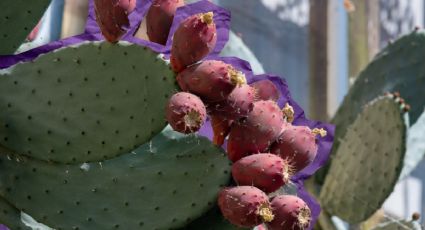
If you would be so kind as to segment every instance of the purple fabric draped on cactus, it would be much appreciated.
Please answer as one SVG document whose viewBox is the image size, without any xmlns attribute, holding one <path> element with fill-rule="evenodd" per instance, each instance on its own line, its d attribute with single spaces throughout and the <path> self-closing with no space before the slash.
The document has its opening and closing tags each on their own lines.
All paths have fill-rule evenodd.
<svg viewBox="0 0 425 230">
<path fill-rule="evenodd" d="M 263 79 L 267 79 L 271 81 L 276 85 L 280 92 L 281 96 L 278 102 L 279 106 L 283 107 L 286 102 L 293 106 L 295 113 L 294 125 L 303 125 L 313 128 L 324 128 L 327 132 L 327 136 L 318 139 L 318 153 L 313 163 L 292 177 L 291 179 L 298 189 L 298 195 L 308 204 L 312 211 L 313 217 L 313 222 L 310 227 L 311 229 L 320 212 L 320 205 L 304 190 L 303 181 L 317 171 L 328 159 L 333 140 L 334 128 L 332 125 L 310 120 L 306 118 L 303 110 L 292 98 L 285 80 L 281 77 L 267 74 L 254 76 L 248 62 L 237 58 L 227 58 L 219 57 L 218 54 L 228 41 L 230 21 L 230 12 L 205 0 L 178 8 L 165 46 L 138 38 L 133 36 L 137 31 L 140 24 L 152 3 L 152 0 L 138 1 L 135 10 L 129 15 L 130 27 L 121 40 L 147 47 L 159 53 L 163 53 L 165 58 L 168 58 L 170 53 L 173 33 L 177 28 L 182 20 L 191 15 L 213 11 L 217 30 L 217 41 L 216 46 L 211 54 L 204 59 L 210 59 L 221 60 L 232 65 L 244 73 L 247 78 L 249 84 Z M 10 55 L 0 56 L 0 69 L 6 68 L 14 65 L 20 62 L 26 62 L 34 60 L 40 55 L 65 47 L 87 41 L 99 41 L 104 40 L 96 23 L 94 8 L 94 1 L 90 0 L 89 14 L 84 33 L 80 35 L 53 42 L 25 52 L 15 55 Z M 198 133 L 212 140 L 212 130 L 209 120 L 205 124 Z M 1 225 L 0 229 L 4 229 Z"/>
</svg>

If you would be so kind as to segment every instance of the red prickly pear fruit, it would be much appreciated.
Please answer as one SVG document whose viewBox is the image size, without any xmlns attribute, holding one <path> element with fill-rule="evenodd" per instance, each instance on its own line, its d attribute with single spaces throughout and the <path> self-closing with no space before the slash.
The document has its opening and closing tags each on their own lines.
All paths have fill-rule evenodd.
<svg viewBox="0 0 425 230">
<path fill-rule="evenodd" d="M 119 0 L 119 6 L 124 9 L 127 13 L 128 14 L 129 14 L 134 10 L 136 6 L 136 1 L 138 0 Z"/>
<path fill-rule="evenodd" d="M 178 132 L 185 133 L 190 133 L 198 131 L 205 121 L 206 119 L 206 110 L 205 106 L 199 97 L 195 95 L 188 93 L 184 92 L 180 92 L 173 95 L 170 99 L 167 106 L 166 111 L 166 118 L 169 123 L 174 130 Z"/>
<path fill-rule="evenodd" d="M 211 114 L 210 116 L 211 120 L 211 124 L 213 131 L 213 142 L 214 144 L 219 146 L 223 145 L 224 141 L 226 137 L 230 131 L 231 124 L 232 122 L 224 117 L 220 114 Z"/>
<path fill-rule="evenodd" d="M 275 191 L 288 182 L 290 177 L 290 171 L 289 166 L 285 160 L 276 155 L 267 153 L 261 153 L 244 157 L 239 160 L 232 165 L 232 174 L 233 178 L 238 185 L 251 185 L 256 187 L 267 193 L 270 193 Z"/>
<path fill-rule="evenodd" d="M 255 230 L 267 230 L 266 226 L 263 224 L 257 226 L 256 225 Z"/>
<path fill-rule="evenodd" d="M 242 158 L 242 157 L 256 153 L 266 152 L 266 151 L 272 143 L 276 141 L 280 134 L 285 123 L 282 112 L 275 101 L 267 100 L 269 101 L 258 101 L 253 103 L 253 107 L 246 118 L 232 124 L 227 145 L 227 150 L 229 159 L 234 162 Z"/>
<path fill-rule="evenodd" d="M 215 47 L 217 39 L 216 26 L 213 20 L 213 12 L 206 13 L 193 15 L 184 20 L 173 35 L 173 41 L 170 60 L 172 69 L 178 73 L 180 72 L 188 66 L 193 64 L 199 61 L 210 53 Z"/>
<path fill-rule="evenodd" d="M 248 114 L 252 109 L 256 97 L 256 93 L 254 88 L 248 85 L 244 85 L 235 88 L 224 101 L 209 105 L 208 109 L 212 113 L 219 113 L 223 115 L 226 119 L 231 120 L 238 120 L 241 118 L 248 116 Z"/>
<path fill-rule="evenodd" d="M 322 129 L 316 129 L 312 130 L 305 126 L 294 126 L 289 123 L 275 143 L 273 143 L 270 149 L 270 152 L 279 156 L 288 161 L 294 173 L 299 172 L 311 163 L 315 158 L 317 153 L 318 147 L 316 143 L 316 134 L 326 135 L 326 131 Z"/>
<path fill-rule="evenodd" d="M 248 186 L 236 186 L 238 187 L 223 188 L 219 193 L 218 200 L 218 204 L 221 211 L 224 217 L 231 223 L 240 227 L 254 227 L 264 222 L 272 221 L 273 215 L 271 212 L 267 195 L 256 187 Z"/>
<path fill-rule="evenodd" d="M 233 66 L 220 61 L 212 60 L 208 60 L 188 67 L 177 75 L 177 81 L 182 90 L 195 94 L 209 102 L 216 102 L 225 100 L 235 87 L 246 84 L 245 76 L 241 72 L 236 70 Z"/>
<path fill-rule="evenodd" d="M 152 4 L 146 16 L 147 34 L 150 41 L 164 45 L 166 44 L 170 29 L 171 28 L 175 13 L 177 8 L 184 5 L 184 0 L 155 0 Z"/>
<path fill-rule="evenodd" d="M 118 42 L 121 37 L 126 33 L 126 29 L 130 25 L 126 9 L 122 8 L 117 0 L 94 0 L 95 6 L 96 20 L 100 28 L 103 35 L 108 42 L 114 43 Z"/>
<path fill-rule="evenodd" d="M 251 86 L 255 88 L 256 90 L 257 99 L 260 100 L 272 100 L 277 102 L 280 96 L 280 94 L 277 88 L 273 82 L 269 80 L 261 80 L 251 84 Z"/>
<path fill-rule="evenodd" d="M 311 211 L 307 205 L 303 200 L 296 196 L 290 195 L 280 195 L 273 198 L 271 202 L 271 207 L 274 215 L 275 215 L 274 219 L 270 222 L 266 223 L 267 228 L 270 230 L 304 230 L 308 228 L 310 224 L 311 218 Z"/>
</svg>

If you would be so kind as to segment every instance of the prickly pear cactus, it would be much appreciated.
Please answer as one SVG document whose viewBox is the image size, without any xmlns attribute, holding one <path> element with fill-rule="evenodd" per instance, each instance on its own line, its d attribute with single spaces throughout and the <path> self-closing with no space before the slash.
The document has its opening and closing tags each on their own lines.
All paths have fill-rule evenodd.
<svg viewBox="0 0 425 230">
<path fill-rule="evenodd" d="M 15 230 L 32 230 L 22 222 L 21 221 L 21 211 L 12 205 L 6 200 L 5 199 L 0 197 L 0 211 L 3 215 L 0 215 L 0 223 L 6 225 L 11 229 Z"/>
<path fill-rule="evenodd" d="M 410 122 L 414 123 L 423 111 L 425 104 L 425 89 L 425 66 L 423 61 L 425 57 L 425 31 L 415 31 L 410 34 L 403 37 L 388 46 L 378 54 L 375 58 L 360 75 L 356 80 L 338 110 L 332 121 L 336 126 L 336 136 L 343 137 L 349 125 L 355 120 L 357 115 L 361 112 L 362 106 L 371 100 L 386 92 L 394 92 L 398 91 L 411 106 L 409 114 L 410 118 Z M 334 151 L 338 148 L 339 142 L 337 138 L 334 144 Z"/>
<path fill-rule="evenodd" d="M 400 104 L 388 96 L 384 96 L 377 99 L 366 105 L 363 111 L 349 128 L 345 136 L 342 140 L 331 166 L 320 194 L 320 199 L 323 206 L 330 214 L 338 216 L 350 223 L 358 223 L 366 219 L 374 213 L 382 204 L 392 191 L 402 169 L 405 150 L 405 140 L 406 128 L 401 109 Z"/>
<path fill-rule="evenodd" d="M 108 229 L 112 228 L 135 229 L 143 228 L 150 229 L 165 229 L 179 227 L 194 219 L 207 210 L 213 205 L 221 185 L 227 184 L 229 179 L 229 164 L 224 152 L 205 138 L 194 136 L 185 136 L 170 130 L 165 130 L 150 141 L 130 152 L 114 159 L 90 163 L 76 164 L 54 164 L 14 154 L 2 148 L 0 159 L 3 172 L 0 178 L 1 183 L 0 190 L 1 195 L 19 209 L 23 210 L 37 220 L 51 227 L 58 229 L 67 229 L 71 226 L 80 229 Z"/>
<path fill-rule="evenodd" d="M 12 54 L 19 46 L 37 23 L 42 16 L 51 1 L 49 0 L 37 0 L 33 1 L 23 0 L 2 0 L 0 3 L 0 50 L 0 55 Z"/>
<path fill-rule="evenodd" d="M 144 143 L 160 132 L 166 125 L 164 108 L 168 99 L 177 89 L 173 74 L 164 61 L 157 57 L 155 53 L 143 47 L 123 43 L 115 45 L 104 43 L 94 42 L 66 48 L 46 54 L 31 62 L 16 65 L 0 77 L 0 119 L 3 123 L 0 128 L 0 144 L 21 154 L 41 160 L 66 163 L 97 161 L 110 158 L 130 151 L 139 145 Z"/>
</svg>

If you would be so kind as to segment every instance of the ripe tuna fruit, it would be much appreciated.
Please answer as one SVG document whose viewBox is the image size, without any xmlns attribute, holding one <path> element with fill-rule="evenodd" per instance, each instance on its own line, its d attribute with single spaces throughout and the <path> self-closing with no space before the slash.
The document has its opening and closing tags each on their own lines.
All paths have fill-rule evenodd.
<svg viewBox="0 0 425 230">
<path fill-rule="evenodd" d="M 243 85 L 239 87 L 236 87 L 224 101 L 217 103 L 208 105 L 208 111 L 211 117 L 211 122 L 213 129 L 214 135 L 213 140 L 216 145 L 222 145 L 226 136 L 227 136 L 230 131 L 231 124 L 236 120 L 238 120 L 243 117 L 246 117 L 252 109 L 253 103 L 255 99 L 255 89 L 248 85 Z"/>
<path fill-rule="evenodd" d="M 261 153 L 248 156 L 241 159 L 232 165 L 232 174 L 233 178 L 238 185 L 251 185 L 256 187 L 267 193 L 270 193 L 275 191 L 288 182 L 290 177 L 288 164 L 283 159 L 276 155 L 267 153 Z"/>
<path fill-rule="evenodd" d="M 305 126 L 295 126 L 288 124 L 288 126 L 283 132 L 275 143 L 271 147 L 270 152 L 278 155 L 289 162 L 292 172 L 294 173 L 298 172 L 303 169 L 308 165 L 315 159 L 317 152 L 318 147 L 316 143 L 316 135 L 319 134 L 322 136 L 326 136 L 326 132 L 322 129 L 315 129 L 311 130 Z"/>
<path fill-rule="evenodd" d="M 119 3 L 119 0 L 94 0 L 95 8 L 96 20 L 101 30 L 102 34 L 108 42 L 115 43 L 126 33 L 126 28 L 130 25 L 126 9 L 122 8 Z"/>
<path fill-rule="evenodd" d="M 169 33 L 173 20 L 175 12 L 177 8 L 184 5 L 184 0 L 154 0 L 146 16 L 147 34 L 150 41 L 164 45 L 166 44 Z"/>
<path fill-rule="evenodd" d="M 253 103 L 252 111 L 248 114 L 247 118 L 233 123 L 229 135 L 227 146 L 227 150 L 229 159 L 234 162 L 245 156 L 255 153 L 265 152 L 273 142 L 275 142 L 281 133 L 285 123 L 282 112 L 278 106 L 274 101 L 269 100 L 267 101 L 258 101 Z"/>
<path fill-rule="evenodd" d="M 213 12 L 208 12 L 210 13 L 198 14 L 189 17 L 183 21 L 174 34 L 170 60 L 172 69 L 176 72 L 180 72 L 186 67 L 199 61 L 214 49 L 217 39 L 216 26 L 213 20 Z"/>
<path fill-rule="evenodd" d="M 126 10 L 127 14 L 129 14 L 134 10 L 136 6 L 136 1 L 138 0 L 119 0 L 119 6 L 125 10 Z"/>
<path fill-rule="evenodd" d="M 166 118 L 167 120 L 174 130 L 183 133 L 190 133 L 198 131 L 206 119 L 206 110 L 205 106 L 199 97 L 195 95 L 188 93 L 184 92 L 180 92 L 173 95 L 170 99 L 167 106 L 166 111 Z"/>
<path fill-rule="evenodd" d="M 304 230 L 308 228 L 311 220 L 311 212 L 309 208 L 305 202 L 301 199 L 295 196 L 291 195 L 281 195 L 273 198 L 271 202 L 271 206 L 273 214 L 275 215 L 273 220 L 266 224 L 268 230 Z"/>
<path fill-rule="evenodd" d="M 177 75 L 177 81 L 183 91 L 188 91 L 199 96 L 209 102 L 216 102 L 225 100 L 235 87 L 246 84 L 245 76 L 239 71 L 238 71 L 232 66 L 221 61 L 212 60 L 208 60 L 188 67 Z"/>
<path fill-rule="evenodd" d="M 256 95 L 257 100 L 270 100 L 277 101 L 279 98 L 280 94 L 277 88 L 272 81 L 268 80 L 261 80 L 251 84 L 251 86 L 255 88 L 256 90 Z"/>
<path fill-rule="evenodd" d="M 225 188 L 220 191 L 218 198 L 218 204 L 223 215 L 228 221 L 237 226 L 247 228 L 254 227 L 264 222 L 268 222 L 273 220 L 273 215 L 271 212 L 267 195 L 256 187 L 248 186 L 236 186 L 238 187 Z"/>
</svg>

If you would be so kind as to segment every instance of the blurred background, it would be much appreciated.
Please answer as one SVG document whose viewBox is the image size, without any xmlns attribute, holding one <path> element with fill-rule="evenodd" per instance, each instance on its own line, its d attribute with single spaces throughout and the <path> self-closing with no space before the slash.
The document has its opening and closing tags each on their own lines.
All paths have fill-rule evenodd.
<svg viewBox="0 0 425 230">
<path fill-rule="evenodd" d="M 305 110 L 309 118 L 320 120 L 328 120 L 333 116 L 355 78 L 382 48 L 392 40 L 411 32 L 416 27 L 423 28 L 425 21 L 425 0 L 354 0 L 350 1 L 338 0 L 215 0 L 214 2 L 232 11 L 232 22 L 231 27 L 236 37 L 244 42 L 258 62 L 254 70 L 258 73 L 263 71 L 284 77 L 288 83 L 294 98 Z M 82 33 L 87 15 L 87 0 L 53 0 L 38 28 L 31 36 L 32 42 L 22 46 L 20 51 L 55 40 Z M 415 212 L 425 215 L 425 163 L 423 162 L 408 177 L 398 183 L 393 193 L 387 200 L 382 210 L 377 213 L 378 217 L 391 216 L 402 219 L 408 219 Z"/>
</svg>

